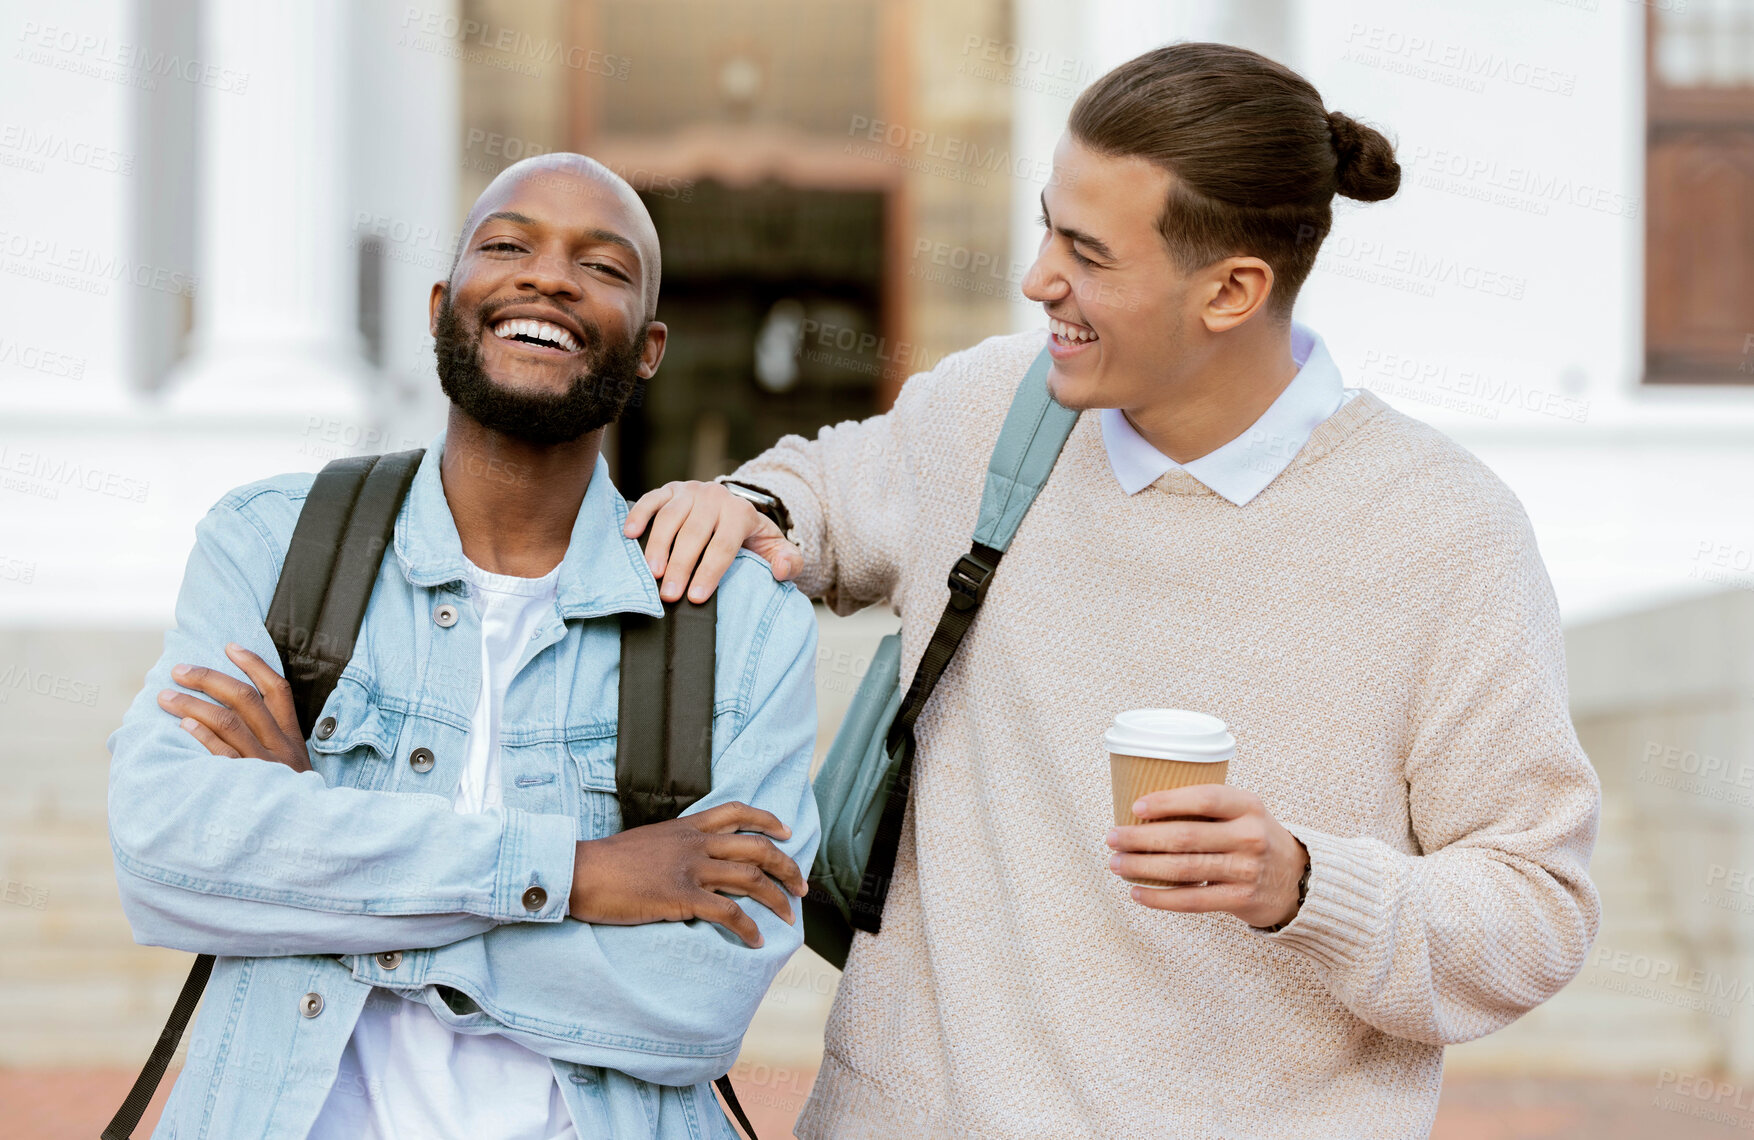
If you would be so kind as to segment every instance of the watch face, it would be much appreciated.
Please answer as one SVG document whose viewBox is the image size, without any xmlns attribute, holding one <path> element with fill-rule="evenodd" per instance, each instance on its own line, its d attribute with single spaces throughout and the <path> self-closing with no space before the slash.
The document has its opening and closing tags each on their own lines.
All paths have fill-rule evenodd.
<svg viewBox="0 0 1754 1140">
<path fill-rule="evenodd" d="M 728 490 L 732 493 L 749 501 L 759 506 L 771 508 L 777 504 L 777 500 L 771 495 L 756 491 L 743 485 L 731 483 L 726 485 Z"/>
<path fill-rule="evenodd" d="M 753 489 L 741 484 L 727 481 L 723 484 L 731 493 L 750 502 L 760 514 L 772 521 L 784 534 L 790 531 L 790 519 L 779 499 L 771 494 Z"/>
</svg>

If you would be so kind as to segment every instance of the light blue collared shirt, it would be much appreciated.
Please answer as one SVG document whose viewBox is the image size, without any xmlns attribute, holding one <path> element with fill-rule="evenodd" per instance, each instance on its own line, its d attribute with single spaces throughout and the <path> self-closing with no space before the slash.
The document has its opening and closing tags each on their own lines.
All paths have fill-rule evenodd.
<svg viewBox="0 0 1754 1140">
<path fill-rule="evenodd" d="M 1180 468 L 1235 505 L 1244 506 L 1271 483 L 1289 464 L 1317 426 L 1358 393 L 1358 389 L 1345 389 L 1338 369 L 1319 335 L 1305 325 L 1293 323 L 1291 342 L 1293 360 L 1299 367 L 1298 373 L 1264 413 L 1247 431 L 1215 450 L 1185 464 L 1178 464 L 1147 442 L 1119 409 L 1101 409 L 1100 420 L 1105 446 L 1114 476 L 1129 496 L 1153 484 L 1166 472 Z"/>
</svg>

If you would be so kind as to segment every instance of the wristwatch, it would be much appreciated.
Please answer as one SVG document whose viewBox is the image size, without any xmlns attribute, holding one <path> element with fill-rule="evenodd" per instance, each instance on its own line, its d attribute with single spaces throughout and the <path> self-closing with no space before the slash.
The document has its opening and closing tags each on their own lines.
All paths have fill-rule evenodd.
<svg viewBox="0 0 1754 1140">
<path fill-rule="evenodd" d="M 792 523 L 789 513 L 781 500 L 771 492 L 761 487 L 720 477 L 717 481 L 733 494 L 751 503 L 758 513 L 772 521 L 789 542 Z"/>
<path fill-rule="evenodd" d="M 1298 884 L 1297 909 L 1293 912 L 1292 917 L 1272 926 L 1253 928 L 1263 933 L 1276 933 L 1288 926 L 1297 917 L 1306 901 L 1311 872 L 1313 868 L 1313 858 L 1307 857 L 1306 847 L 1306 862 Z M 1299 844 L 1303 846 L 1300 839 Z"/>
</svg>

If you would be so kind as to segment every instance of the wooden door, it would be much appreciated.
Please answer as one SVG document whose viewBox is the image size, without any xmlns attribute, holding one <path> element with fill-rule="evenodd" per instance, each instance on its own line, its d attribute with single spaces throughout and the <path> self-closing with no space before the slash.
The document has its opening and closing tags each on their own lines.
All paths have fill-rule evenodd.
<svg viewBox="0 0 1754 1140">
<path fill-rule="evenodd" d="M 1654 4 L 1649 18 L 1648 77 L 1646 317 L 1646 381 L 1656 383 L 1754 383 L 1754 0 L 1697 0 Z"/>
</svg>

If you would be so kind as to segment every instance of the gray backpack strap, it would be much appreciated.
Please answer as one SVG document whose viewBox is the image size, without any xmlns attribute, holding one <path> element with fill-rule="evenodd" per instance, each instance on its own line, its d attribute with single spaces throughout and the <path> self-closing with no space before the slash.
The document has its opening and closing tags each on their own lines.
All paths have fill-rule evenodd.
<svg viewBox="0 0 1754 1140">
<path fill-rule="evenodd" d="M 949 574 L 950 599 L 914 678 L 889 733 L 892 747 L 904 731 L 908 735 L 983 600 L 989 581 L 1022 520 L 1046 482 L 1079 414 L 1054 402 L 1045 383 L 1052 359 L 1044 348 L 1033 363 L 1014 396 L 989 462 L 976 529 L 970 552 L 960 558 Z"/>
<path fill-rule="evenodd" d="M 1052 358 L 1045 348 L 1033 363 L 1014 396 L 989 463 L 972 550 L 960 558 L 949 574 L 950 597 L 887 735 L 887 751 L 898 763 L 849 921 L 856 928 L 877 934 L 898 847 L 911 780 L 914 749 L 914 725 L 982 605 L 989 582 L 1022 520 L 1046 482 L 1079 414 L 1054 402 L 1046 385 Z"/>
<path fill-rule="evenodd" d="M 1045 348 L 1033 363 L 1012 402 L 990 460 L 973 542 L 1003 554 L 1048 478 L 1079 414 L 1058 404 L 1049 393 L 1046 380 L 1052 360 Z"/>
</svg>

